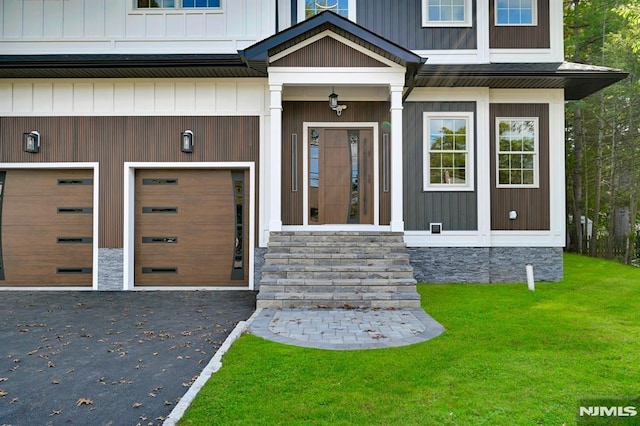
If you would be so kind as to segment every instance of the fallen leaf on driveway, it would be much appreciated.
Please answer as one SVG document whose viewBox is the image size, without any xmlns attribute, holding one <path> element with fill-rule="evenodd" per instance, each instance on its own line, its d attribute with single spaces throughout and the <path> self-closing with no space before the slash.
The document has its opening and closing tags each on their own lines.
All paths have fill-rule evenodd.
<svg viewBox="0 0 640 426">
<path fill-rule="evenodd" d="M 76 403 L 76 406 L 87 405 L 93 404 L 93 402 L 91 399 L 87 398 L 79 398 Z"/>
</svg>

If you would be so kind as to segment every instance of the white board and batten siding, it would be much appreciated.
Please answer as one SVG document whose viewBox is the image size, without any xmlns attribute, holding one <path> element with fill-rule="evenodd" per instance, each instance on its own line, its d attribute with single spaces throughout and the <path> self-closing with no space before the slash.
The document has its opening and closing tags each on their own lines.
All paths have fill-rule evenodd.
<svg viewBox="0 0 640 426">
<path fill-rule="evenodd" d="M 135 9 L 135 0 L 0 0 L 0 50 L 5 54 L 90 54 L 179 53 L 234 53 L 275 33 L 275 5 L 274 1 L 254 0 L 222 0 L 222 8 L 208 9 Z"/>
<path fill-rule="evenodd" d="M 31 116 L 44 115 L 71 116 L 150 115 L 262 115 L 267 111 L 265 82 L 261 79 L 184 79 L 179 81 L 171 80 L 106 80 L 28 80 L 0 82 L 0 116 Z"/>
</svg>

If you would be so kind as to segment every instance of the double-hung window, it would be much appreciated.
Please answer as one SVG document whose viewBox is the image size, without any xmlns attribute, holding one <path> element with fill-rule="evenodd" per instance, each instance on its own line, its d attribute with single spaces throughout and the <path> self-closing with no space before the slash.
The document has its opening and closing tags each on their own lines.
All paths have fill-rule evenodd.
<svg viewBox="0 0 640 426">
<path fill-rule="evenodd" d="M 422 25 L 425 27 L 468 27 L 472 26 L 472 6 L 470 0 L 422 0 Z"/>
<path fill-rule="evenodd" d="M 473 127 L 473 112 L 425 112 L 424 117 L 424 178 L 423 187 L 425 191 L 474 191 L 473 148 L 474 144 Z"/>
<path fill-rule="evenodd" d="M 538 154 L 539 146 L 538 142 L 539 128 L 538 118 L 496 118 L 497 162 L 497 187 L 539 187 L 539 161 Z"/>
<path fill-rule="evenodd" d="M 499 26 L 531 26 L 537 24 L 537 11 L 536 4 L 537 0 L 495 0 L 495 24 Z"/>
<path fill-rule="evenodd" d="M 136 0 L 137 9 L 164 9 L 197 8 L 220 8 L 220 4 L 221 0 Z"/>
</svg>

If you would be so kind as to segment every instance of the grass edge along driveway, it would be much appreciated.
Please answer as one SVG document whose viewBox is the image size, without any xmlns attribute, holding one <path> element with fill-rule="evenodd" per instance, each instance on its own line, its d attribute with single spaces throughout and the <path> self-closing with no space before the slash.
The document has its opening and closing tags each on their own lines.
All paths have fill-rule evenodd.
<svg viewBox="0 0 640 426">
<path fill-rule="evenodd" d="M 578 405 L 582 398 L 637 396 L 640 392 L 640 310 L 637 305 L 640 294 L 640 269 L 609 261 L 567 254 L 565 258 L 565 280 L 555 283 L 536 283 L 536 292 L 528 292 L 526 284 L 424 284 L 419 286 L 424 309 L 446 327 L 446 333 L 430 341 L 406 347 L 360 351 L 331 351 L 302 348 L 273 343 L 251 335 L 243 335 L 225 356 L 223 368 L 210 379 L 183 418 L 181 425 L 290 425 L 294 424 L 317 425 L 571 425 L 577 423 Z"/>
</svg>

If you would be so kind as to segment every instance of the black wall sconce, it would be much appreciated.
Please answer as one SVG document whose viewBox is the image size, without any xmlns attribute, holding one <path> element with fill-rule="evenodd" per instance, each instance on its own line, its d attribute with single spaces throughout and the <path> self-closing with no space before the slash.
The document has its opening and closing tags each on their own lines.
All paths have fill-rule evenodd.
<svg viewBox="0 0 640 426">
<path fill-rule="evenodd" d="M 23 133 L 23 151 L 30 153 L 38 153 L 40 146 L 40 133 L 36 131 L 32 131 L 28 133 Z"/>
<path fill-rule="evenodd" d="M 185 153 L 192 153 L 193 151 L 193 132 L 190 130 L 185 130 L 185 131 L 181 133 L 181 151 Z"/>
<path fill-rule="evenodd" d="M 329 105 L 331 109 L 335 111 L 338 116 L 340 116 L 343 110 L 347 109 L 347 105 L 339 105 L 338 96 L 334 91 L 332 88 L 332 92 L 329 96 Z"/>
</svg>

